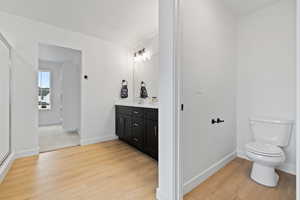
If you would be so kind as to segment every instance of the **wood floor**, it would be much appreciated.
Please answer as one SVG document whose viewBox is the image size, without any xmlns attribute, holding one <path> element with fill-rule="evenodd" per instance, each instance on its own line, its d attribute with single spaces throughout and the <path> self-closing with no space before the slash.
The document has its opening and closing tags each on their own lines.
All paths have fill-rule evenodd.
<svg viewBox="0 0 300 200">
<path fill-rule="evenodd" d="M 235 159 L 224 168 L 215 174 L 202 184 L 191 192 L 185 196 L 184 200 L 295 200 L 296 198 L 296 177 L 279 171 L 280 177 L 280 181 L 278 187 L 274 188 L 270 188 L 259 185 L 248 178 L 251 167 L 251 162 L 241 159 Z"/>
<path fill-rule="evenodd" d="M 140 152 L 120 141 L 113 141 L 104 143 L 79 147 L 75 147 L 64 149 L 59 151 L 44 153 L 37 157 L 32 157 L 16 160 L 6 178 L 0 186 L 0 199 L 3 200 L 136 200 L 151 200 L 155 199 L 155 190 L 157 186 L 157 162 Z"/>
<path fill-rule="evenodd" d="M 157 162 L 120 141 L 113 141 L 104 143 L 79 147 L 68 148 L 59 151 L 44 153 L 39 156 L 24 158 L 15 161 L 12 168 L 4 181 L 0 186 L 0 200 L 155 200 L 155 190 L 157 186 Z M 184 200 L 295 200 L 295 177 L 290 175 L 280 173 L 281 178 L 279 186 L 274 189 L 265 187 L 258 185 L 249 179 L 250 162 L 243 160 L 237 158 L 190 193 L 185 196 Z"/>
</svg>

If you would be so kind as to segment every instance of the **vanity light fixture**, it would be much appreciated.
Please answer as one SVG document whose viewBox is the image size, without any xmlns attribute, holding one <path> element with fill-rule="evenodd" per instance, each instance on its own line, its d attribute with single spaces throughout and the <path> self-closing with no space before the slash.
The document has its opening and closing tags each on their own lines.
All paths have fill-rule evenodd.
<svg viewBox="0 0 300 200">
<path fill-rule="evenodd" d="M 151 56 L 149 51 L 145 51 L 147 50 L 144 48 L 134 53 L 134 61 L 137 62 L 149 60 L 151 59 Z"/>
</svg>

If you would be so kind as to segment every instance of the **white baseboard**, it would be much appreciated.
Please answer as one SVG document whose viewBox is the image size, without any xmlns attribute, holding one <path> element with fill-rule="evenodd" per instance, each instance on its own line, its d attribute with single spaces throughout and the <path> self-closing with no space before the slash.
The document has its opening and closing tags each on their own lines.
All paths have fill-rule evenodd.
<svg viewBox="0 0 300 200">
<path fill-rule="evenodd" d="M 15 159 L 20 158 L 26 157 L 39 155 L 39 148 L 34 148 L 36 149 L 32 149 L 17 151 L 15 155 Z"/>
<path fill-rule="evenodd" d="M 115 135 L 109 135 L 111 136 L 97 137 L 93 138 L 83 139 L 80 140 L 80 144 L 83 146 L 85 145 L 94 144 L 102 142 L 114 140 L 118 139 L 119 138 Z"/>
<path fill-rule="evenodd" d="M 2 183 L 6 176 L 12 165 L 14 160 L 15 160 L 15 154 L 13 151 L 8 157 L 5 162 L 1 165 L 0 170 L 0 184 Z"/>
<path fill-rule="evenodd" d="M 159 200 L 169 200 L 168 196 L 165 194 L 164 195 L 158 187 L 156 190 L 156 199 Z"/>
<path fill-rule="evenodd" d="M 236 152 L 232 152 L 219 161 L 214 164 L 210 167 L 194 177 L 185 183 L 184 182 L 183 193 L 185 194 L 189 193 L 191 191 L 207 179 L 215 173 L 222 168 L 227 164 L 236 158 Z"/>
<path fill-rule="evenodd" d="M 249 160 L 247 156 L 246 155 L 246 154 L 243 150 L 239 149 L 237 151 L 237 157 L 247 160 Z"/>
<path fill-rule="evenodd" d="M 56 123 L 42 124 L 39 125 L 39 127 L 43 127 L 56 126 L 61 126 L 62 124 L 62 122 L 58 122 Z"/>
<path fill-rule="evenodd" d="M 291 163 L 284 163 L 284 164 L 276 168 L 287 173 L 294 175 L 296 175 L 296 165 Z M 249 160 L 249 159 L 246 155 L 246 154 L 243 150 L 239 149 L 238 148 L 237 153 L 238 151 L 237 156 L 243 159 Z"/>
<path fill-rule="evenodd" d="M 294 175 L 296 175 L 296 165 L 294 164 L 288 163 L 284 163 L 284 164 L 278 167 L 278 169 L 287 173 Z"/>
</svg>

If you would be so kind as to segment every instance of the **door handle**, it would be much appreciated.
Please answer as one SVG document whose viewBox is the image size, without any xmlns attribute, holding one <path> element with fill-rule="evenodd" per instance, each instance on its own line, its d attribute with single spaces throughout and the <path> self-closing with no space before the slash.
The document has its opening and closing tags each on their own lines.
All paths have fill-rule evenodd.
<svg viewBox="0 0 300 200">
<path fill-rule="evenodd" d="M 223 123 L 226 121 L 219 119 L 221 118 L 217 118 L 217 120 L 213 119 L 211 120 L 211 124 L 216 124 Z"/>
<path fill-rule="evenodd" d="M 157 136 L 157 126 L 154 126 L 154 134 L 156 138 Z"/>
<path fill-rule="evenodd" d="M 217 118 L 217 123 L 224 123 L 226 121 L 219 119 L 221 118 Z"/>
</svg>

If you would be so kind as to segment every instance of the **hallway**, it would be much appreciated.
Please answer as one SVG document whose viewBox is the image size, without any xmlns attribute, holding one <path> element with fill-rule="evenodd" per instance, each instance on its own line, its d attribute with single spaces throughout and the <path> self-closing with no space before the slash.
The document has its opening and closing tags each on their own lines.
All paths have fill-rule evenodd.
<svg viewBox="0 0 300 200">
<path fill-rule="evenodd" d="M 68 147 L 76 146 L 80 145 L 80 137 L 78 133 L 74 131 L 75 132 L 67 132 L 63 130 L 62 126 L 48 126 L 46 127 L 39 127 L 38 133 L 39 135 L 40 152 L 46 152 L 55 150 Z"/>
</svg>

